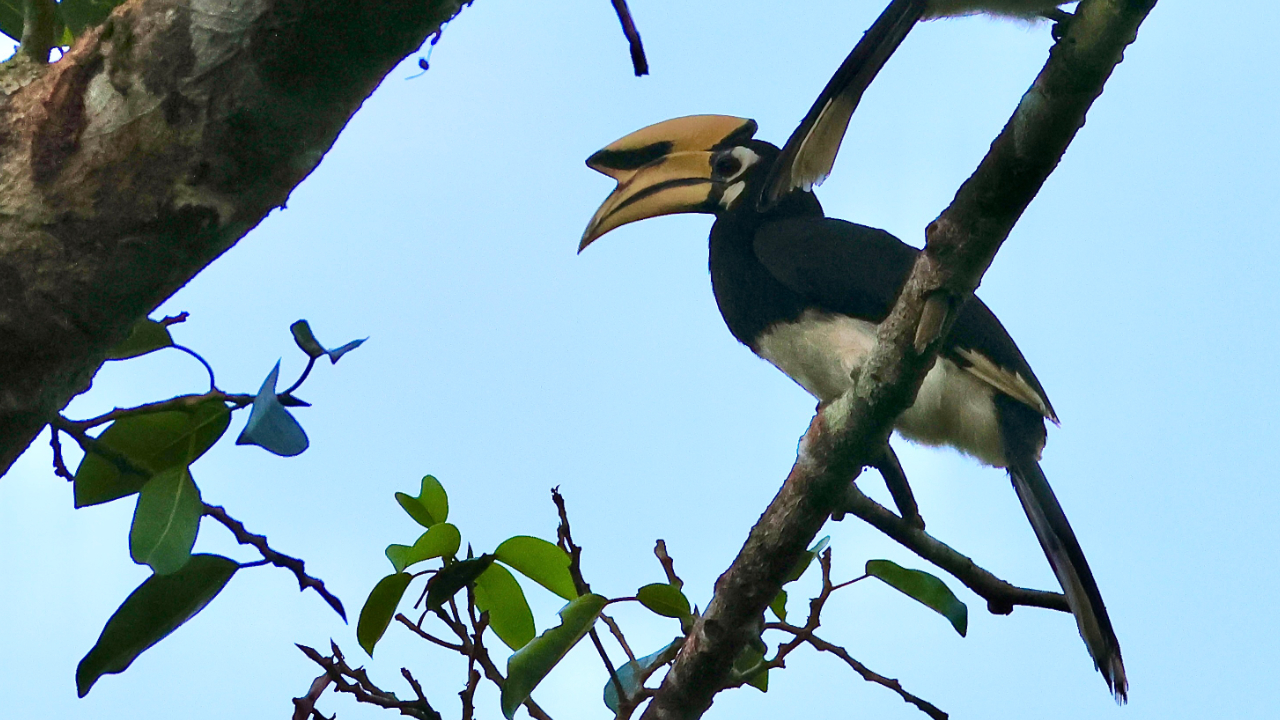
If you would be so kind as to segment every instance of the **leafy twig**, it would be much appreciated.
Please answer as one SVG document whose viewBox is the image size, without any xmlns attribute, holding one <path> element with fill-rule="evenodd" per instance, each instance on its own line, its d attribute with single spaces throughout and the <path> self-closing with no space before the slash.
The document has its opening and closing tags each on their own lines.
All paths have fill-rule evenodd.
<svg viewBox="0 0 1280 720">
<path fill-rule="evenodd" d="M 811 600 L 809 614 L 804 627 L 797 626 L 784 622 L 765 623 L 765 629 L 781 631 L 792 635 L 792 640 L 779 646 L 774 658 L 763 664 L 762 669 L 785 666 L 785 657 L 802 644 L 806 643 L 821 651 L 832 653 L 844 661 L 865 680 L 882 686 L 895 692 L 906 702 L 910 703 L 935 720 L 947 720 L 948 714 L 922 699 L 906 691 L 897 680 L 876 673 L 852 657 L 844 648 L 818 638 L 814 633 L 821 623 L 821 613 L 827 601 L 834 592 L 866 577 L 865 575 L 850 581 L 834 584 L 831 579 L 831 550 L 827 549 L 819 558 L 822 575 L 822 586 L 819 595 Z M 751 672 L 741 682 L 750 679 Z"/>
<path fill-rule="evenodd" d="M 59 415 L 49 422 L 51 428 L 54 432 L 61 431 L 69 435 L 81 448 L 86 453 L 92 453 L 102 457 L 116 466 L 121 472 L 150 477 L 152 473 L 136 464 L 125 455 L 89 436 L 81 426 Z"/>
<path fill-rule="evenodd" d="M 269 546 L 266 536 L 250 533 L 241 522 L 231 517 L 223 507 L 204 504 L 203 515 L 212 517 L 226 527 L 240 544 L 253 546 L 268 561 L 273 565 L 292 571 L 298 581 L 302 591 L 308 588 L 315 590 L 345 621 L 346 615 L 341 601 L 325 588 L 324 582 L 307 574 L 304 561 L 275 551 Z"/>
<path fill-rule="evenodd" d="M 130 408 L 119 408 L 95 417 L 83 420 L 70 420 L 66 418 L 60 418 L 66 424 L 82 430 L 86 430 L 122 419 L 166 411 L 185 410 L 211 400 L 221 400 L 232 405 L 232 409 L 238 409 L 251 405 L 254 399 L 253 395 L 228 393 L 218 390 L 212 390 L 205 393 L 179 396 Z"/>
</svg>

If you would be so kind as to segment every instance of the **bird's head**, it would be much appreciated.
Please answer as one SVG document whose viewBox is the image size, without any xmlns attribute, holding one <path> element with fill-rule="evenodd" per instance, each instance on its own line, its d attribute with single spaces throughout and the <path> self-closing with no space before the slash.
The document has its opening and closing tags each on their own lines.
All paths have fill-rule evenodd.
<svg viewBox="0 0 1280 720">
<path fill-rule="evenodd" d="M 752 138 L 758 127 L 754 120 L 720 115 L 700 115 L 672 119 L 649 126 L 619 139 L 591 156 L 587 161 L 588 166 L 616 180 L 617 186 L 595 213 L 582 237 L 579 251 L 604 234 L 622 225 L 647 218 L 676 213 L 705 213 L 717 215 L 745 207 L 759 195 L 759 182 L 779 152 L 778 147 Z"/>
</svg>

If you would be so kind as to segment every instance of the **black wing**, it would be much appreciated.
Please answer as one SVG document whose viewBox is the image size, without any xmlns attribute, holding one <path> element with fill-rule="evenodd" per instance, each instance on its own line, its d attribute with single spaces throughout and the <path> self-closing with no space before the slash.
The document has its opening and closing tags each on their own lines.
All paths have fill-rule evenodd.
<svg viewBox="0 0 1280 720">
<path fill-rule="evenodd" d="M 810 217 L 765 223 L 757 232 L 754 241 L 755 254 L 765 268 L 781 283 L 802 296 L 806 302 L 828 312 L 843 314 L 878 323 L 887 317 L 909 275 L 919 251 L 885 231 L 833 218 Z M 1056 416 L 1041 385 L 1011 337 L 992 311 L 976 296 L 962 308 L 942 352 L 948 358 L 1001 391 L 1031 407 L 1056 422 Z"/>
<path fill-rule="evenodd" d="M 767 209 L 795 188 L 807 190 L 829 176 L 850 120 L 865 90 L 926 10 L 927 0 L 894 0 L 878 18 L 839 67 L 800 124 L 787 141 L 778 160 L 771 168 L 761 201 L 761 209 Z"/>
</svg>

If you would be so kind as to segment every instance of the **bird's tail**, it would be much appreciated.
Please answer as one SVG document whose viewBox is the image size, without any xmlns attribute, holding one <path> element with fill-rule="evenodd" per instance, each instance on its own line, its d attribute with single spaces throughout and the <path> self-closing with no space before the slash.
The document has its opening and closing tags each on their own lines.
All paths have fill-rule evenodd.
<svg viewBox="0 0 1280 720">
<path fill-rule="evenodd" d="M 1024 459 L 1009 459 L 1008 470 L 1019 499 L 1041 545 L 1061 585 L 1082 637 L 1095 663 L 1118 702 L 1126 702 L 1128 685 L 1118 640 L 1112 626 L 1104 603 L 1086 559 L 1059 503 L 1034 456 L 1024 455 Z"/>
</svg>

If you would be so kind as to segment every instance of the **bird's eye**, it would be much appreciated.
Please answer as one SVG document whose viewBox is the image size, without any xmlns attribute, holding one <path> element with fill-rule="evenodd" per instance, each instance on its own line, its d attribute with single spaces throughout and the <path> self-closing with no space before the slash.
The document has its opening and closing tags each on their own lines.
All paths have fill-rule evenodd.
<svg viewBox="0 0 1280 720">
<path fill-rule="evenodd" d="M 736 175 L 742 169 L 742 161 L 732 154 L 727 153 L 715 159 L 712 170 L 715 175 L 724 178 L 730 178 Z"/>
</svg>

